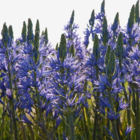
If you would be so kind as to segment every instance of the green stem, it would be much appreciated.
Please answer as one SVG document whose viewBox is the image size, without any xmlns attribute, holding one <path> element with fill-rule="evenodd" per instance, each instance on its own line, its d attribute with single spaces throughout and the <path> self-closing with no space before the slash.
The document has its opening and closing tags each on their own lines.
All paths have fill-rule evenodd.
<svg viewBox="0 0 140 140">
<path fill-rule="evenodd" d="M 83 116 L 85 129 L 86 135 L 86 140 L 89 140 L 89 136 L 88 125 L 87 119 L 85 115 L 86 111 L 85 113 L 85 107 L 83 107 Z"/>
<path fill-rule="evenodd" d="M 75 140 L 75 137 L 74 137 L 73 113 L 70 111 L 70 114 L 69 114 L 69 126 L 70 126 L 70 140 Z M 69 109 L 70 110 L 70 109 Z"/>
<path fill-rule="evenodd" d="M 22 131 L 23 137 L 24 138 L 22 139 L 27 140 L 26 136 L 25 127 L 22 122 L 21 125 L 22 129 L 23 127 L 23 133 Z"/>
<path fill-rule="evenodd" d="M 12 79 L 10 67 L 10 63 L 8 61 L 8 73 L 10 85 L 11 95 L 12 93 L 11 97 L 12 95 L 12 100 L 11 98 L 10 103 L 12 110 L 12 115 L 14 126 L 14 134 L 15 140 L 18 140 L 17 130 L 17 126 L 15 116 L 15 110 L 14 105 L 13 92 L 12 83 Z M 6 59 L 9 60 L 8 52 L 6 50 Z M 5 43 L 5 47 L 7 48 L 7 43 Z"/>
<path fill-rule="evenodd" d="M 107 121 L 107 127 L 110 131 L 110 122 L 108 118 Z M 107 136 L 107 140 L 110 140 L 109 136 L 108 138 Z M 109 109 L 106 110 L 109 111 Z"/>
<path fill-rule="evenodd" d="M 131 86 L 133 94 L 132 107 L 135 114 L 136 116 L 136 103 L 135 94 L 134 85 L 135 84 L 131 83 Z"/>
<path fill-rule="evenodd" d="M 114 140 L 119 140 L 119 139 L 117 131 L 116 124 L 115 120 L 113 121 L 111 121 L 113 129 Z M 109 97 L 109 101 L 111 106 L 112 111 L 114 112 L 113 100 L 110 90 L 108 92 Z"/>
<path fill-rule="evenodd" d="M 127 110 L 127 118 L 129 126 L 131 125 L 131 115 L 130 112 L 131 114 L 130 110 Z M 122 85 L 124 89 L 123 90 L 126 102 L 128 103 L 128 99 L 127 94 L 124 83 L 122 83 Z M 119 66 L 122 71 L 122 61 L 123 60 L 119 59 Z M 130 134 L 129 132 L 127 139 L 128 140 L 130 140 Z M 131 95 L 129 93 L 129 101 L 130 103 L 130 99 Z M 121 79 L 123 76 L 123 74 L 121 74 Z M 130 109 L 130 104 L 129 107 Z"/>
<path fill-rule="evenodd" d="M 55 118 L 53 121 L 53 140 L 55 140 L 55 134 L 54 136 L 55 128 Z"/>
<path fill-rule="evenodd" d="M 140 136 L 140 117 L 139 108 L 140 110 L 139 105 L 139 93 L 140 92 L 136 91 L 137 101 L 137 106 L 136 119 L 136 140 L 139 140 Z M 137 87 L 136 89 L 138 89 Z"/>
<path fill-rule="evenodd" d="M 124 89 L 123 89 L 125 97 L 126 102 L 130 102 L 130 97 L 131 97 L 129 93 L 129 101 L 127 95 L 124 84 L 123 82 L 122 85 Z M 131 114 L 130 110 L 127 110 L 127 116 L 128 124 L 130 127 L 131 123 Z M 130 134 L 132 133 L 129 133 L 127 139 L 128 140 L 130 140 L 131 135 Z M 130 109 L 130 104 L 129 107 Z"/>
<path fill-rule="evenodd" d="M 96 110 L 99 109 L 99 103 L 98 105 L 100 93 L 98 91 L 97 93 L 96 104 L 95 113 L 94 126 L 93 136 L 93 140 L 95 140 L 96 136 L 96 131 L 98 128 L 99 123 L 98 125 L 99 118 L 99 115 L 98 115 Z M 98 80 L 98 67 L 96 64 L 96 77 Z"/>
<path fill-rule="evenodd" d="M 39 116 L 39 123 L 40 121 L 43 127 L 43 133 L 47 135 L 48 135 L 47 131 L 46 130 L 44 118 L 40 108 L 41 103 L 40 105 L 40 98 L 38 90 L 38 89 L 35 85 L 36 94 L 37 98 L 37 102 L 39 106 L 38 108 Z M 34 70 L 35 80 L 36 82 L 37 75 L 36 77 L 36 72 Z"/>
<path fill-rule="evenodd" d="M 31 140 L 36 140 L 34 138 L 34 134 L 32 128 L 30 124 L 27 124 L 28 127 L 31 135 Z"/>
</svg>

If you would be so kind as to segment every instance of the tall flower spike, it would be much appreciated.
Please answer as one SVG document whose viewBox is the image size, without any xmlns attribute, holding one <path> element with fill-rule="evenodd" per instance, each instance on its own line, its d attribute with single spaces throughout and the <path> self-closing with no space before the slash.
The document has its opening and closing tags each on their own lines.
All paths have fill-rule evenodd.
<svg viewBox="0 0 140 140">
<path fill-rule="evenodd" d="M 27 40 L 27 36 L 26 38 L 27 34 L 26 25 L 25 20 L 23 23 L 22 34 L 23 42 L 26 42 Z"/>
<path fill-rule="evenodd" d="M 94 56 L 95 54 L 96 62 L 98 60 L 100 53 L 99 44 L 99 40 L 97 34 L 95 34 L 94 42 L 93 51 Z"/>
<path fill-rule="evenodd" d="M 131 33 L 132 27 L 134 23 L 135 19 L 135 6 L 133 5 L 131 9 L 131 10 L 128 21 L 127 26 L 127 30 L 130 35 Z"/>
<path fill-rule="evenodd" d="M 103 22 L 102 36 L 104 47 L 108 41 L 108 36 L 107 23 L 106 17 L 104 17 Z"/>
<path fill-rule="evenodd" d="M 101 5 L 101 13 L 105 13 L 105 0 L 103 0 L 102 4 Z"/>
<path fill-rule="evenodd" d="M 118 37 L 116 51 L 116 56 L 120 59 L 124 58 L 123 57 L 124 48 L 123 47 L 123 34 L 121 32 Z"/>
<path fill-rule="evenodd" d="M 40 29 L 39 20 L 37 20 L 35 31 L 36 33 L 38 31 L 40 35 Z"/>
<path fill-rule="evenodd" d="M 66 52 L 67 54 L 66 50 L 67 51 L 66 43 L 66 39 L 64 33 L 63 35 L 62 33 L 61 38 L 59 49 L 59 55 L 62 63 L 66 57 Z"/>
<path fill-rule="evenodd" d="M 135 6 L 135 21 L 138 22 L 138 26 L 139 24 L 139 0 L 138 0 Z"/>
<path fill-rule="evenodd" d="M 39 58 L 39 32 L 37 32 L 35 33 L 34 42 L 33 54 L 34 52 L 33 60 L 34 58 L 34 60 L 36 64 Z"/>
<path fill-rule="evenodd" d="M 70 29 L 74 21 L 74 10 L 73 10 L 70 20 Z"/>
<path fill-rule="evenodd" d="M 119 14 L 118 11 L 115 17 L 114 22 L 112 26 L 113 33 L 114 32 L 115 32 L 117 28 L 120 23 L 119 18 Z"/>
<path fill-rule="evenodd" d="M 28 22 L 28 36 L 27 34 L 28 41 L 34 42 L 33 41 L 33 27 L 31 19 L 29 17 Z"/>
<path fill-rule="evenodd" d="M 94 9 L 91 14 L 91 19 L 90 17 L 89 24 L 93 27 L 94 26 L 95 16 Z"/>
</svg>

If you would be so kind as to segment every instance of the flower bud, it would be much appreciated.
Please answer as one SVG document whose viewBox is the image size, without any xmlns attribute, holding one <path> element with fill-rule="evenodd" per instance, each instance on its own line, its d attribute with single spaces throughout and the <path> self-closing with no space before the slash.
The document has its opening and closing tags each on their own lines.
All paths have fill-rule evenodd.
<svg viewBox="0 0 140 140">
<path fill-rule="evenodd" d="M 101 13 L 105 13 L 105 0 L 103 0 L 102 4 L 101 5 Z"/>
<path fill-rule="evenodd" d="M 132 27 L 134 23 L 135 19 L 135 9 L 134 4 L 131 9 L 131 10 L 128 21 L 127 26 L 127 30 L 130 35 L 131 33 Z"/>
<path fill-rule="evenodd" d="M 89 19 L 89 24 L 93 27 L 94 26 L 95 16 L 94 11 L 93 9 L 91 16 L 90 21 Z"/>
<path fill-rule="evenodd" d="M 70 20 L 70 25 L 69 27 L 70 29 L 74 21 L 74 10 L 73 10 Z"/>
<path fill-rule="evenodd" d="M 37 20 L 35 31 L 35 32 L 39 32 L 40 35 L 40 29 L 39 20 Z"/>
<path fill-rule="evenodd" d="M 13 38 L 13 30 L 11 24 L 9 27 L 9 34 L 11 38 L 10 45 L 11 47 L 11 43 Z"/>
<path fill-rule="evenodd" d="M 4 23 L 3 28 L 1 33 L 2 37 L 3 44 L 4 43 L 5 43 L 9 44 L 10 42 L 10 38 L 6 24 L 7 23 Z"/>
<path fill-rule="evenodd" d="M 119 18 L 119 14 L 118 11 L 115 17 L 114 22 L 112 26 L 113 33 L 114 32 L 115 32 L 117 28 L 120 23 Z"/>
<path fill-rule="evenodd" d="M 67 54 L 66 50 L 67 52 L 66 39 L 64 33 L 63 35 L 62 33 L 61 38 L 59 49 L 59 53 L 61 61 L 62 62 L 64 62 L 65 57 L 66 59 L 66 52 Z"/>
<path fill-rule="evenodd" d="M 55 50 L 58 50 L 58 44 L 57 42 Z"/>
<path fill-rule="evenodd" d="M 98 60 L 100 53 L 99 44 L 99 40 L 97 34 L 95 34 L 94 43 L 93 49 L 93 53 L 96 59 L 96 62 Z"/>
<path fill-rule="evenodd" d="M 29 17 L 28 22 L 28 32 L 27 39 L 29 43 L 29 41 L 33 42 L 33 27 L 31 19 Z"/>
<path fill-rule="evenodd" d="M 45 38 L 44 36 L 45 42 L 45 46 L 48 42 L 48 32 L 46 27 L 45 29 Z"/>
<path fill-rule="evenodd" d="M 72 44 L 70 48 L 69 47 L 70 53 L 73 57 L 75 56 L 75 52 L 73 44 Z"/>
<path fill-rule="evenodd" d="M 103 22 L 102 36 L 104 47 L 108 41 L 109 34 L 108 33 L 107 26 L 107 22 L 106 17 L 104 17 Z"/>
<path fill-rule="evenodd" d="M 118 37 L 116 51 L 116 56 L 120 59 L 124 58 L 123 57 L 124 48 L 123 47 L 123 34 L 121 32 Z"/>
<path fill-rule="evenodd" d="M 27 38 L 27 37 L 26 24 L 24 20 L 23 24 L 22 33 L 23 42 L 26 42 Z"/>
<path fill-rule="evenodd" d="M 139 24 L 139 0 L 138 0 L 135 6 L 135 22 L 138 22 L 138 26 Z"/>
<path fill-rule="evenodd" d="M 34 42 L 34 46 L 33 50 L 34 56 L 33 57 L 36 64 L 39 58 L 39 32 L 37 32 L 35 33 Z"/>
<path fill-rule="evenodd" d="M 115 62 L 115 55 L 114 51 L 110 51 L 112 52 L 110 53 L 108 62 L 106 66 L 106 73 L 108 77 L 112 77 L 112 76 L 115 72 L 115 65 L 116 67 Z"/>
<path fill-rule="evenodd" d="M 11 24 L 9 27 L 9 34 L 11 37 L 11 39 L 15 38 L 13 36 L 13 30 Z"/>
<path fill-rule="evenodd" d="M 109 45 L 106 52 L 105 59 L 105 65 L 107 66 L 109 58 L 109 57 L 111 50 L 111 46 Z"/>
<path fill-rule="evenodd" d="M 48 32 L 46 27 L 45 29 L 45 33 L 43 30 L 42 32 L 42 36 L 45 35 L 43 39 L 45 40 L 45 47 L 48 42 Z"/>
</svg>

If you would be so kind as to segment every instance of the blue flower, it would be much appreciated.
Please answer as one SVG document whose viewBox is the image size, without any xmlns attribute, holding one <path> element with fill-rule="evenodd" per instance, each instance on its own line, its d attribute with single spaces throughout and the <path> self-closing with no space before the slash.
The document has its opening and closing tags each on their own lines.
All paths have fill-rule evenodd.
<svg viewBox="0 0 140 140">
<path fill-rule="evenodd" d="M 10 100 L 12 100 L 12 96 L 11 89 L 7 89 L 6 92 L 6 94 Z"/>
<path fill-rule="evenodd" d="M 118 112 L 117 114 L 110 109 L 111 110 L 107 112 L 107 118 L 111 120 L 111 121 L 115 120 L 120 117 L 120 114 Z"/>
<path fill-rule="evenodd" d="M 108 80 L 106 74 L 105 76 L 101 75 L 101 77 L 99 74 L 99 80 L 98 81 L 94 81 L 94 85 L 98 87 L 93 88 L 95 89 L 94 90 L 96 89 L 100 92 L 104 92 L 104 90 L 111 87 L 111 86 Z"/>
<path fill-rule="evenodd" d="M 131 126 L 127 126 L 125 134 L 126 137 L 131 131 L 135 130 L 134 129 L 133 130 Z"/>
<path fill-rule="evenodd" d="M 85 39 L 83 43 L 86 47 L 87 45 L 88 47 L 89 41 L 90 32 L 87 27 L 86 31 L 84 31 L 85 36 L 84 39 Z"/>
<path fill-rule="evenodd" d="M 131 59 L 132 60 L 139 60 L 140 56 L 140 48 L 139 50 L 138 45 L 135 46 L 137 47 L 132 47 L 132 51 L 129 52 L 129 56 Z"/>
<path fill-rule="evenodd" d="M 126 105 L 123 101 L 123 98 L 122 98 L 119 104 L 119 106 L 118 111 L 119 111 L 123 110 L 129 106 L 129 103 L 126 103 Z"/>
<path fill-rule="evenodd" d="M 56 120 L 56 124 L 55 129 L 57 129 L 61 122 L 61 120 L 59 116 Z"/>
<path fill-rule="evenodd" d="M 100 100 L 98 104 L 101 106 L 102 106 L 106 107 L 111 108 L 111 104 L 110 106 L 108 98 L 100 97 L 99 96 L 99 100 Z"/>
</svg>

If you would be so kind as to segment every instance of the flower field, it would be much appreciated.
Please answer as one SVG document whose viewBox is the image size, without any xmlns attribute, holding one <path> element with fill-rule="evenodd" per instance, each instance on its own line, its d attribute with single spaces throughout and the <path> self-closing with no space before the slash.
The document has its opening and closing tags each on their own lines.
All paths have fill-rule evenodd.
<svg viewBox="0 0 140 140">
<path fill-rule="evenodd" d="M 84 41 L 81 40 L 76 32 L 79 26 L 74 23 L 74 9 L 72 12 L 69 22 L 64 28 L 64 32 L 60 38 L 60 42 L 56 44 L 55 49 L 52 49 L 51 43 L 49 42 L 47 29 L 46 27 L 40 36 L 40 30 L 39 19 L 36 23 L 35 34 L 33 32 L 33 25 L 30 17 L 28 20 L 28 27 L 25 22 L 23 22 L 23 26 L 21 34 L 21 38 L 19 38 L 14 42 L 13 30 L 11 24 L 8 29 L 5 22 L 1 32 L 2 38 L 0 41 L 0 127 L 0 140 L 140 140 L 140 28 L 139 23 L 140 19 L 139 14 L 139 1 L 131 8 L 127 25 L 125 29 L 120 28 L 119 13 L 116 13 L 113 24 L 108 25 L 105 12 L 105 0 L 102 1 L 100 13 L 95 14 L 94 10 L 92 11 L 84 34 L 85 36 Z M 90 38 L 93 44 L 92 48 L 88 49 L 89 42 Z"/>
</svg>

